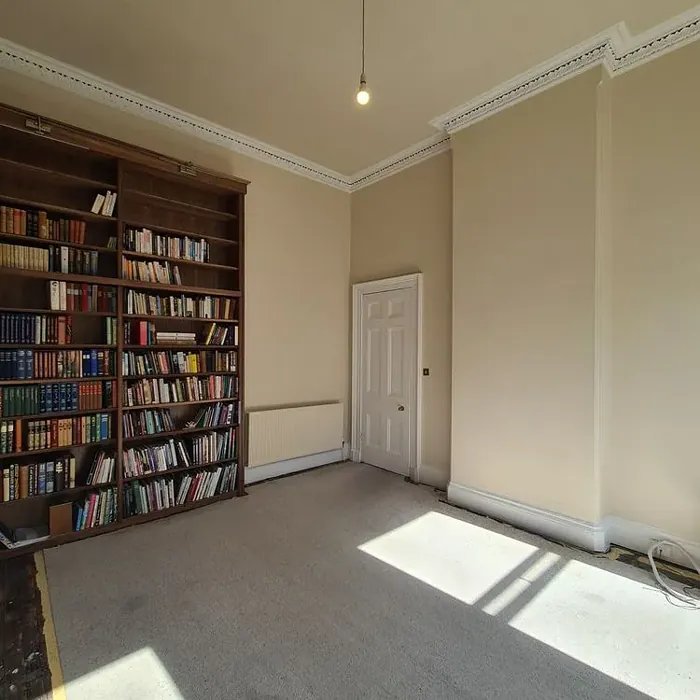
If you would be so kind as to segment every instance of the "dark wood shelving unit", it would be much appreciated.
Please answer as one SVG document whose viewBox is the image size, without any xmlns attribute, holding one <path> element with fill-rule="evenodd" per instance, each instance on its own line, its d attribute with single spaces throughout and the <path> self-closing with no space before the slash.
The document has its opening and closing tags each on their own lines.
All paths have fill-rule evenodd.
<svg viewBox="0 0 700 700">
<path fill-rule="evenodd" d="M 48 524 L 49 507 L 67 503 L 77 504 L 103 489 L 116 488 L 116 520 L 79 531 L 56 533 L 38 542 L 0 552 L 1 558 L 59 545 L 190 510 L 244 494 L 245 436 L 241 430 L 244 392 L 244 359 L 243 354 L 244 202 L 248 182 L 205 171 L 155 153 L 12 108 L 0 105 L 0 208 L 20 211 L 20 226 L 0 217 L 0 243 L 45 249 L 49 246 L 70 248 L 70 258 L 98 254 L 97 275 L 25 269 L 0 262 L 0 288 L 4 305 L 0 309 L 11 320 L 0 339 L 0 361 L 24 362 L 29 354 L 79 350 L 112 351 L 112 376 L 44 378 L 33 377 L 0 380 L 0 392 L 37 391 L 37 385 L 83 385 L 87 382 L 115 382 L 117 404 L 107 408 L 0 416 L 0 421 L 21 425 L 22 449 L 0 455 L 0 522 L 10 529 Z M 236 458 L 124 478 L 123 451 L 128 447 L 144 447 L 209 432 L 228 430 L 235 432 Z M 233 487 L 215 496 L 144 514 L 126 516 L 124 491 L 135 481 L 171 477 L 177 481 L 190 472 L 213 469 L 232 462 L 238 466 Z M 75 456 L 75 487 L 4 501 L 4 475 L 11 465 L 30 465 L 51 460 L 61 453 Z M 124 376 L 122 359 L 125 352 L 231 352 L 234 371 L 206 371 Z M 126 388 L 143 380 L 169 380 L 211 382 L 214 376 L 234 383 L 235 397 L 126 406 Z M 85 418 L 85 424 L 96 414 L 110 415 L 112 437 L 102 441 L 36 450 L 27 449 L 28 420 L 45 428 L 52 419 Z M 189 297 L 196 302 L 206 296 L 231 304 L 231 319 L 126 314 L 128 290 L 164 297 Z M 116 311 L 51 310 L 49 287 L 51 281 L 108 287 L 116 292 Z M 182 240 L 205 241 L 209 259 L 195 260 L 125 250 L 124 237 L 127 228 Z M 133 411 L 168 410 L 177 429 L 126 438 L 123 422 Z M 178 265 L 182 284 L 166 284 L 124 278 L 127 259 Z M 33 320 L 24 316 L 44 316 L 53 324 L 62 323 L 61 316 L 69 317 L 72 336 L 67 344 L 20 342 L 35 337 L 28 334 Z M 233 424 L 208 427 L 186 427 L 202 409 L 218 403 L 237 406 Z M 170 342 L 137 344 L 126 337 L 136 338 L 144 321 L 154 325 L 156 332 L 195 332 L 196 343 Z M 116 457 L 116 481 L 103 484 L 85 484 L 94 457 L 101 449 Z M 237 344 L 202 344 L 208 323 L 238 328 Z M 116 205 L 110 215 L 91 212 L 97 194 L 116 193 Z M 52 228 L 38 232 L 27 212 L 44 212 Z M 106 343 L 106 325 L 111 317 L 116 320 L 116 342 Z M 71 221 L 83 222 L 84 237 L 70 234 Z M 22 249 L 3 246 L 3 250 L 20 252 L 22 261 L 29 255 Z M 0 413 L 18 411 L 3 403 Z"/>
<path fill-rule="evenodd" d="M 12 379 L 0 380 L 0 387 L 5 386 L 21 385 L 44 384 L 83 383 L 81 382 L 116 380 L 117 376 L 90 376 L 88 377 L 58 378 L 19 379 Z"/>
<path fill-rule="evenodd" d="M 162 260 L 179 265 L 179 264 L 195 266 L 209 269 L 213 269 L 229 271 L 234 271 L 239 269 L 235 266 L 218 264 L 187 259 L 162 256 L 125 250 L 121 253 L 126 257 L 130 257 L 148 260 Z"/>
<path fill-rule="evenodd" d="M 123 443 L 139 442 L 160 439 L 168 437 L 181 436 L 200 433 L 239 427 L 238 422 L 230 425 L 221 425 L 205 427 L 188 428 L 184 428 L 172 431 L 160 432 L 155 434 L 145 435 L 141 435 L 123 438 Z"/>
</svg>

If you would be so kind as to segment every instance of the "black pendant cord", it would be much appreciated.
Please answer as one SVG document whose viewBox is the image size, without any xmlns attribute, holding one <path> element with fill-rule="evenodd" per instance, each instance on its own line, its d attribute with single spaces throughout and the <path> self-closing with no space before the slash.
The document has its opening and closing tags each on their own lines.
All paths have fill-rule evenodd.
<svg viewBox="0 0 700 700">
<path fill-rule="evenodd" d="M 365 0 L 362 0 L 362 68 L 361 73 L 362 77 L 361 80 L 365 80 Z"/>
</svg>

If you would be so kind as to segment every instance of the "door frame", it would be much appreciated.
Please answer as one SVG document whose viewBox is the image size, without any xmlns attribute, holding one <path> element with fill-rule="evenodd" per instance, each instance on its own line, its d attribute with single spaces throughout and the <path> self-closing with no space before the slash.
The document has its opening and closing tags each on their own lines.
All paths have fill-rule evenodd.
<svg viewBox="0 0 700 700">
<path fill-rule="evenodd" d="M 355 462 L 362 462 L 362 448 L 360 436 L 362 409 L 362 395 L 361 386 L 363 357 L 362 348 L 362 324 L 363 296 L 373 293 L 408 289 L 413 291 L 415 296 L 416 360 L 412 418 L 409 424 L 409 478 L 415 482 L 419 482 L 421 461 L 422 401 L 423 307 L 423 276 L 421 272 L 401 276 L 354 284 L 352 288 L 352 367 L 351 390 L 351 444 L 350 459 Z"/>
</svg>

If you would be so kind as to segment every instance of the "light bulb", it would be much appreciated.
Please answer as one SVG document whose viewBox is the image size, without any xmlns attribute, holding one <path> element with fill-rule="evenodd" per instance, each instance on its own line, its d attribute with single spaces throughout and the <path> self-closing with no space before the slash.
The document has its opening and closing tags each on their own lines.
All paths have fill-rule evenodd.
<svg viewBox="0 0 700 700">
<path fill-rule="evenodd" d="M 363 106 L 368 104 L 370 100 L 370 94 L 363 82 L 356 95 L 356 99 L 359 105 Z"/>
</svg>

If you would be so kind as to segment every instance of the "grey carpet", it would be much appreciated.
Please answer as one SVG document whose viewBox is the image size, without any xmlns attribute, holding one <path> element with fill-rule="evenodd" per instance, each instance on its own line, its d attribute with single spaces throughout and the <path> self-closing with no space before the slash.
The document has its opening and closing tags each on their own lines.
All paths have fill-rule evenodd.
<svg viewBox="0 0 700 700">
<path fill-rule="evenodd" d="M 116 698 L 121 700 L 181 697 L 187 700 L 302 698 L 433 698 L 483 700 L 641 699 L 649 697 L 509 625 L 507 621 L 460 601 L 357 549 L 362 544 L 434 510 L 565 554 L 567 550 L 440 503 L 433 490 L 408 484 L 398 477 L 367 466 L 344 463 L 249 488 L 250 495 L 179 516 L 48 551 L 46 557 L 55 622 L 69 700 Z M 148 646 L 177 687 L 144 691 L 146 679 L 129 684 L 108 672 L 88 690 L 79 680 L 94 677 Z M 589 558 L 595 566 L 616 567 L 615 563 Z"/>
</svg>

